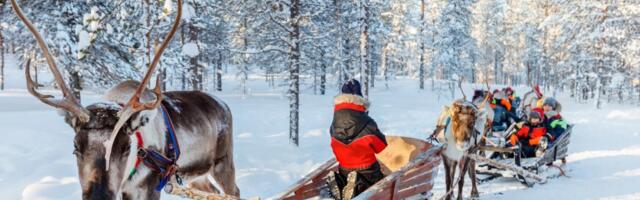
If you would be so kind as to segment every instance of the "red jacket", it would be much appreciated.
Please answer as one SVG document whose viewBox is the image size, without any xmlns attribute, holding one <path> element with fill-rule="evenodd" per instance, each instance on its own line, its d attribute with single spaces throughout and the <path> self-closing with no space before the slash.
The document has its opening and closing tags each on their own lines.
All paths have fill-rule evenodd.
<svg viewBox="0 0 640 200">
<path fill-rule="evenodd" d="M 377 162 L 375 155 L 385 149 L 387 145 L 385 136 L 379 130 L 375 121 L 368 116 L 366 111 L 366 107 L 357 103 L 353 103 L 353 96 L 336 96 L 334 111 L 334 118 L 330 129 L 331 135 L 331 147 L 340 167 L 347 169 L 362 169 L 367 168 Z M 350 98 L 350 101 L 340 101 L 344 98 Z M 366 101 L 362 99 L 363 104 Z"/>
<path fill-rule="evenodd" d="M 380 153 L 387 146 L 381 139 L 376 136 L 372 135 L 366 135 L 368 136 L 361 137 L 353 141 L 349 144 L 345 144 L 332 137 L 331 146 L 335 156 L 341 167 L 349 169 L 361 169 L 369 167 L 377 161 L 375 154 Z"/>
<path fill-rule="evenodd" d="M 518 140 L 524 139 L 528 139 L 528 144 L 532 146 L 535 146 L 539 144 L 539 141 L 547 132 L 545 127 L 542 123 L 536 126 L 533 126 L 529 124 L 525 124 L 517 133 L 512 135 L 510 139 L 510 144 L 515 145 L 516 144 Z"/>
</svg>

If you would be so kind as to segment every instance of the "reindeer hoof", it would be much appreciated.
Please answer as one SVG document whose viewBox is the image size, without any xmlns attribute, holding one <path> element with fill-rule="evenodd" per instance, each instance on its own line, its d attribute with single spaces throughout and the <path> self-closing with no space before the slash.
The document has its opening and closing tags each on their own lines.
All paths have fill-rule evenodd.
<svg viewBox="0 0 640 200">
<path fill-rule="evenodd" d="M 479 197 L 479 193 L 476 191 L 471 193 L 471 198 L 474 199 L 478 199 Z"/>
</svg>

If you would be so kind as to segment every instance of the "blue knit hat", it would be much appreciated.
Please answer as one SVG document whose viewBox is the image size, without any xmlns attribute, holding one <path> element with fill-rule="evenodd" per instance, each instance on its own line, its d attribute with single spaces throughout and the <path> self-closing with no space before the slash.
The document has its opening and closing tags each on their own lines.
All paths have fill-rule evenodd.
<svg viewBox="0 0 640 200">
<path fill-rule="evenodd" d="M 350 80 L 344 83 L 341 90 L 342 93 L 363 96 L 361 91 L 361 87 L 360 82 L 354 79 L 350 79 Z"/>
<path fill-rule="evenodd" d="M 549 97 L 545 99 L 543 105 L 548 105 L 552 107 L 553 110 L 557 109 L 557 105 L 558 103 L 556 99 L 551 97 Z"/>
</svg>

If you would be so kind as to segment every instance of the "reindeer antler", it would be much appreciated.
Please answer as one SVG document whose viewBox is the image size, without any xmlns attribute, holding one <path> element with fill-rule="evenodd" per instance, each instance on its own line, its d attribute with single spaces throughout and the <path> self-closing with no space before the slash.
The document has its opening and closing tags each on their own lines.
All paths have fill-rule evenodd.
<svg viewBox="0 0 640 200">
<path fill-rule="evenodd" d="M 106 160 L 106 169 L 108 169 L 113 144 L 117 135 L 124 124 L 134 114 L 141 111 L 155 109 L 159 107 L 162 100 L 161 77 L 160 75 L 157 76 L 155 88 L 153 92 L 156 96 L 155 101 L 146 103 L 140 102 L 140 97 L 142 93 L 146 88 L 146 86 L 149 82 L 164 51 L 169 44 L 178 28 L 180 23 L 182 12 L 182 0 L 177 0 L 177 12 L 173 26 L 163 42 L 155 54 L 153 59 L 149 66 L 149 68 L 138 88 L 124 108 L 118 113 L 119 119 L 114 128 L 109 139 L 104 143 L 106 150 L 105 158 Z"/>
<path fill-rule="evenodd" d="M 466 102 L 466 94 L 465 94 L 463 89 L 462 86 L 462 82 L 464 79 L 464 77 L 460 77 L 460 79 L 458 81 L 458 86 L 463 96 L 463 98 Z"/>
<path fill-rule="evenodd" d="M 20 19 L 30 31 L 36 40 L 45 57 L 47 62 L 56 82 L 62 91 L 63 97 L 60 99 L 53 99 L 53 96 L 49 95 L 44 95 L 36 91 L 36 86 L 30 75 L 30 59 L 28 59 L 25 68 L 25 75 L 27 83 L 27 88 L 30 93 L 44 103 L 53 107 L 59 108 L 67 111 L 78 118 L 81 122 L 88 122 L 90 119 L 90 115 L 88 111 L 80 105 L 79 101 L 70 91 L 56 65 L 56 63 L 47 46 L 44 40 L 38 31 L 33 25 L 28 18 L 26 18 L 21 9 L 15 0 L 11 0 L 12 7 Z"/>
<path fill-rule="evenodd" d="M 491 89 L 491 88 L 489 84 L 487 79 L 485 79 L 485 84 L 487 87 L 488 94 L 485 95 L 485 98 L 478 108 L 482 110 L 485 106 L 488 101 L 491 94 L 490 95 Z"/>
</svg>

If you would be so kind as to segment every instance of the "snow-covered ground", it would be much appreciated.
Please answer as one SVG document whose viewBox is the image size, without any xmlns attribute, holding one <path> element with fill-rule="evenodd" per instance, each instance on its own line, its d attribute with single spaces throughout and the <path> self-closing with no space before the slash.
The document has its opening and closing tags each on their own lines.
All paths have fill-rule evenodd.
<svg viewBox="0 0 640 200">
<path fill-rule="evenodd" d="M 296 147 L 288 141 L 288 101 L 281 91 L 268 88 L 262 79 L 248 81 L 252 93 L 247 96 L 241 94 L 238 81 L 225 80 L 224 93 L 213 93 L 229 104 L 234 116 L 234 138 L 236 177 L 243 197 L 259 196 L 264 199 L 279 193 L 315 167 L 331 157 L 328 130 L 332 115 L 332 97 L 337 91 L 331 90 L 327 96 L 312 95 L 310 91 L 305 91 L 301 98 L 301 132 L 300 147 Z M 480 185 L 481 199 L 640 199 L 640 190 L 637 185 L 640 180 L 640 108 L 631 106 L 608 105 L 603 110 L 594 110 L 592 105 L 575 104 L 561 96 L 565 117 L 576 126 L 573 133 L 568 161 L 569 176 L 551 180 L 545 184 L 527 188 L 513 180 L 501 179 Z M 14 59 L 11 55 L 7 72 L 7 90 L 0 92 L 0 175 L 0 193 L 3 199 L 79 199 L 81 194 L 77 176 L 75 158 L 72 154 L 74 132 L 54 110 L 38 101 L 25 91 L 23 72 L 17 69 Z M 449 97 L 439 96 L 429 90 L 419 92 L 416 80 L 394 80 L 389 83 L 390 89 L 385 89 L 381 81 L 372 92 L 371 98 L 373 104 L 370 114 L 376 120 L 385 134 L 425 138 L 434 126 L 437 115 L 442 106 L 450 102 Z M 438 177 L 434 191 L 437 197 L 444 193 L 444 177 Z M 101 100 L 99 95 L 87 93 L 83 102 L 87 104 Z"/>
</svg>

